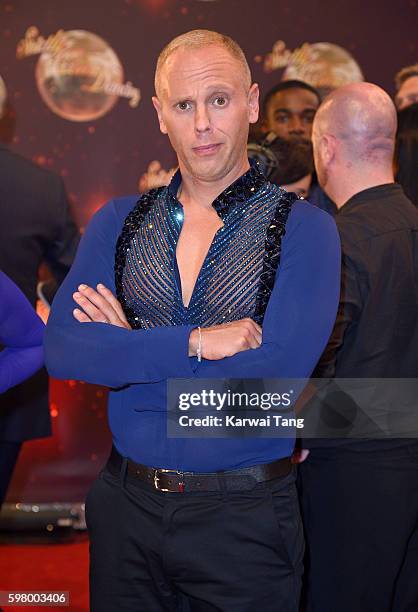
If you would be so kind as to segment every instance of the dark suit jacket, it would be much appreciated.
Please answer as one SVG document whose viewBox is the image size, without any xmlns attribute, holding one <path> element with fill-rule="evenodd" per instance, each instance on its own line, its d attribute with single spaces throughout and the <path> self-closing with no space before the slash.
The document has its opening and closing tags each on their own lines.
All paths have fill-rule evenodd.
<svg viewBox="0 0 418 612">
<path fill-rule="evenodd" d="M 52 172 L 41 168 L 0 144 L 0 268 L 17 284 L 34 306 L 36 301 L 36 289 L 39 267 L 43 260 L 47 263 L 57 282 L 61 283 L 70 267 L 78 245 L 79 233 L 71 217 L 66 193 L 62 179 Z M 48 403 L 48 379 L 44 369 L 28 381 L 0 396 L 0 440 L 18 441 L 47 436 L 51 433 L 50 419 Z"/>
</svg>

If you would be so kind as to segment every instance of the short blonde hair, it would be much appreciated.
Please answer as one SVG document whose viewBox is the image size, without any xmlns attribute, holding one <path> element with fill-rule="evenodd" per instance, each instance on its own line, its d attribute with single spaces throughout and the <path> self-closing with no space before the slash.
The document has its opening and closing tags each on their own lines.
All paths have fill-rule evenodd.
<svg viewBox="0 0 418 612">
<path fill-rule="evenodd" d="M 162 68 L 170 55 L 180 48 L 194 49 L 198 49 L 214 45 L 218 45 L 224 47 L 234 58 L 240 62 L 244 73 L 244 84 L 247 90 L 250 88 L 252 80 L 251 73 L 247 60 L 243 51 L 236 41 L 226 35 L 214 31 L 202 29 L 197 29 L 185 33 L 178 36 L 168 43 L 162 50 L 158 58 L 155 73 L 155 90 L 158 96 L 160 92 L 160 77 Z"/>
</svg>

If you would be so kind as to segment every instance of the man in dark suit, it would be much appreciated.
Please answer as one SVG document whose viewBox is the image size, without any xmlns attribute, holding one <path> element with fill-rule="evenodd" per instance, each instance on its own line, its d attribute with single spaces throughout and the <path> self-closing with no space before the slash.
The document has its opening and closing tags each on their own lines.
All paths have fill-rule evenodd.
<svg viewBox="0 0 418 612">
<path fill-rule="evenodd" d="M 20 288 L 32 304 L 36 304 L 36 290 L 39 268 L 42 262 L 47 263 L 57 283 L 61 283 L 70 267 L 78 245 L 79 233 L 71 217 L 68 201 L 62 179 L 54 173 L 39 167 L 0 144 L 0 267 Z M 51 435 L 51 428 L 48 401 L 48 378 L 44 369 L 26 382 L 0 396 L 0 506 L 4 498 L 23 441 Z"/>
</svg>

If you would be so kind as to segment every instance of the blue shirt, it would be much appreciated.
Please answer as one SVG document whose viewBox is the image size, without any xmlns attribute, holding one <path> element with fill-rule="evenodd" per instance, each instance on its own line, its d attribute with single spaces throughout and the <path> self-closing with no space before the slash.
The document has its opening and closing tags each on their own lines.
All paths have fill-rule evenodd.
<svg viewBox="0 0 418 612">
<path fill-rule="evenodd" d="M 328 215 L 265 181 L 252 169 L 216 198 L 213 205 L 224 224 L 225 231 L 217 233 L 200 272 L 188 309 L 182 304 L 175 250 L 182 223 L 182 208 L 175 196 L 181 177 L 177 174 L 169 187 L 154 190 L 139 199 L 135 196 L 112 200 L 95 215 L 86 230 L 73 266 L 55 298 L 48 323 L 45 340 L 46 362 L 51 375 L 58 378 L 70 378 L 109 386 L 109 422 L 115 446 L 122 455 L 150 466 L 202 472 L 230 469 L 268 462 L 291 454 L 295 439 L 188 439 L 166 438 L 166 381 L 170 378 L 250 378 L 265 377 L 304 378 L 309 376 L 323 351 L 333 327 L 339 298 L 340 244 L 334 220 Z M 263 324 L 262 346 L 218 361 L 201 361 L 187 356 L 190 331 L 201 323 L 220 323 L 241 318 L 249 313 Z M 72 294 L 82 282 L 94 287 L 101 282 L 117 294 L 133 327 L 132 331 L 102 323 L 79 323 L 74 319 Z M 248 243 L 249 250 L 262 235 L 264 240 L 251 253 L 250 261 L 256 262 L 257 277 L 244 284 L 242 280 L 243 266 L 235 267 L 225 260 L 229 244 L 244 227 L 246 236 L 254 231 L 256 238 Z M 221 320 L 213 320 L 216 299 L 205 315 L 205 297 L 215 289 L 212 276 L 217 276 L 220 290 L 219 309 Z M 232 285 L 234 298 L 228 305 L 223 297 Z M 222 285 L 236 268 L 235 284 Z M 258 206 L 264 222 L 253 216 Z M 235 293 L 235 285 L 242 285 L 242 293 Z M 238 246 L 231 251 L 232 258 Z"/>
</svg>

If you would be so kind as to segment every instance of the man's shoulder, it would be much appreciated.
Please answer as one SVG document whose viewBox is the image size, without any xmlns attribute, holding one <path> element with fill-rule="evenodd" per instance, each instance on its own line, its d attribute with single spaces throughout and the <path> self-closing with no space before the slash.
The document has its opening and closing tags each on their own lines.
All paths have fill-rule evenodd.
<svg viewBox="0 0 418 612">
<path fill-rule="evenodd" d="M 309 200 L 303 199 L 296 199 L 293 203 L 291 213 L 288 220 L 293 224 L 302 224 L 305 226 L 310 226 L 313 230 L 314 228 L 329 227 L 335 228 L 336 226 L 333 216 L 313 204 Z"/>
<path fill-rule="evenodd" d="M 99 223 L 103 224 L 110 223 L 114 223 L 116 218 L 118 227 L 122 227 L 129 214 L 138 208 L 147 203 L 156 201 L 157 197 L 164 188 L 157 188 L 141 194 L 140 193 L 112 198 L 97 210 L 93 217 L 95 223 Z"/>
<path fill-rule="evenodd" d="M 368 240 L 392 232 L 407 230 L 418 230 L 418 212 L 416 208 L 408 199 L 398 185 L 393 185 L 399 189 L 389 196 L 383 194 L 381 198 L 374 197 L 367 201 L 362 202 L 360 206 L 347 207 L 343 206 L 340 210 L 336 218 L 338 227 L 341 233 L 348 236 L 350 234 L 357 236 L 357 241 Z"/>
<path fill-rule="evenodd" d="M 138 193 L 133 195 L 123 196 L 115 198 L 106 204 L 105 206 L 113 206 L 118 218 L 125 220 L 128 215 L 136 208 L 140 208 L 143 206 L 147 206 L 157 201 L 158 197 L 163 193 L 166 187 L 159 187 L 161 188 L 152 189 L 143 193 Z"/>
<path fill-rule="evenodd" d="M 141 195 L 137 193 L 137 194 L 116 197 L 106 204 L 105 203 L 105 207 L 113 207 L 118 217 L 125 219 L 126 217 L 136 205 L 140 199 Z"/>
<path fill-rule="evenodd" d="M 138 201 L 140 195 L 136 194 L 137 195 L 132 195 L 116 197 L 109 200 L 96 210 L 87 225 L 87 230 L 91 232 L 99 230 L 113 233 L 115 232 L 119 233 L 127 217 Z"/>
<path fill-rule="evenodd" d="M 330 215 L 314 205 L 309 201 L 299 197 L 296 193 L 287 190 L 276 184 L 266 181 L 265 185 L 276 209 L 280 209 L 285 205 L 289 212 L 288 220 L 292 222 L 305 223 L 314 220 L 318 220 L 318 223 L 327 223 L 327 220 L 322 219 L 324 214 L 328 217 L 332 217 Z"/>
<path fill-rule="evenodd" d="M 332 215 L 318 208 L 307 200 L 301 199 L 296 199 L 292 205 L 286 224 L 284 239 L 288 248 L 298 247 L 303 244 L 307 249 L 325 248 L 340 249 L 340 241 L 335 221 Z"/>
</svg>

